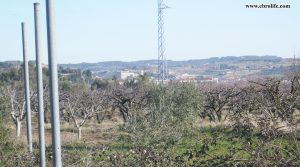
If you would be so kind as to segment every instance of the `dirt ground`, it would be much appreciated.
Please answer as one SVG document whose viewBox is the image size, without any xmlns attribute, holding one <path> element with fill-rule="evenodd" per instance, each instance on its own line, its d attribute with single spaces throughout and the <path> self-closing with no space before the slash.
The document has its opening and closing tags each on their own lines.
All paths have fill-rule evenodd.
<svg viewBox="0 0 300 167">
<path fill-rule="evenodd" d="M 87 143 L 107 143 L 118 136 L 118 131 L 119 125 L 123 124 L 121 120 L 119 120 L 115 122 L 109 120 L 105 120 L 100 124 L 96 123 L 96 121 L 93 121 L 89 122 L 82 127 L 82 137 L 81 141 Z M 77 132 L 77 130 L 72 123 L 72 122 L 68 123 L 65 123 L 61 124 L 61 143 L 64 144 L 76 142 L 78 141 Z M 33 119 L 32 120 L 32 132 L 33 144 L 38 143 L 38 125 L 37 120 Z M 52 141 L 51 140 L 51 124 L 49 123 L 50 124 L 45 124 L 45 139 L 46 145 L 51 145 Z M 27 142 L 26 120 L 22 121 L 21 136 L 18 142 L 25 143 Z M 15 132 L 15 126 L 11 125 L 12 132 Z"/>
</svg>

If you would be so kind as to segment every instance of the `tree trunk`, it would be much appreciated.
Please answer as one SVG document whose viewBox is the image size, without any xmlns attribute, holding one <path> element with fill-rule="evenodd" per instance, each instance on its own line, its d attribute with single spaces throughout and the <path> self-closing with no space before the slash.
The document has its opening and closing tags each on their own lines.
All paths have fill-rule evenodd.
<svg viewBox="0 0 300 167">
<path fill-rule="evenodd" d="M 101 124 L 104 119 L 105 115 L 104 117 L 104 114 L 102 114 L 98 113 L 96 116 L 98 124 Z"/>
<path fill-rule="evenodd" d="M 78 139 L 80 140 L 82 136 L 82 130 L 80 126 L 78 129 Z"/>
<path fill-rule="evenodd" d="M 21 122 L 18 118 L 16 121 L 16 134 L 17 138 L 19 138 L 21 133 Z"/>
<path fill-rule="evenodd" d="M 48 112 L 49 114 L 48 110 L 45 110 L 44 115 L 44 121 L 45 123 L 49 123 L 50 122 L 48 116 Z"/>
<path fill-rule="evenodd" d="M 222 114 L 221 110 L 220 110 L 216 112 L 217 118 L 220 123 L 222 120 Z"/>
<path fill-rule="evenodd" d="M 121 110 L 122 118 L 123 116 L 124 123 L 127 123 L 127 116 L 125 112 L 126 111 Z"/>
</svg>

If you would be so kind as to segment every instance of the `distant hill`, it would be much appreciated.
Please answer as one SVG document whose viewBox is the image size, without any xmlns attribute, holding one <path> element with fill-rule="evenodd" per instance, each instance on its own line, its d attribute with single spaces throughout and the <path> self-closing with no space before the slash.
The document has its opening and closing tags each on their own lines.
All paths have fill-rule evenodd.
<svg viewBox="0 0 300 167">
<path fill-rule="evenodd" d="M 274 56 L 258 56 L 248 55 L 238 57 L 234 56 L 218 57 L 214 57 L 206 59 L 200 59 L 181 61 L 176 61 L 168 60 L 168 65 L 169 69 L 174 70 L 180 73 L 185 73 L 207 75 L 215 75 L 216 73 L 223 74 L 231 70 L 232 71 L 237 70 L 241 71 L 246 68 L 248 70 L 254 70 L 253 75 L 283 75 L 291 70 L 284 66 L 287 66 L 286 62 L 291 62 L 292 59 L 284 59 L 280 57 Z M 127 62 L 121 61 L 110 61 L 94 63 L 65 64 L 60 64 L 57 66 L 67 69 L 67 68 L 71 69 L 90 70 L 98 76 L 105 78 L 111 78 L 117 75 L 119 71 L 127 69 L 139 71 L 141 70 L 145 70 L 153 74 L 156 72 L 157 60 L 142 60 L 138 61 Z M 18 61 L 8 61 L 6 62 L 0 62 L 0 70 L 5 71 L 5 68 L 16 67 L 20 67 L 22 62 Z M 33 60 L 29 62 L 35 64 Z"/>
<path fill-rule="evenodd" d="M 17 67 L 21 66 L 21 63 L 23 62 L 19 61 L 7 61 L 3 62 L 0 62 L 0 69 L 10 68 L 13 67 Z"/>
<path fill-rule="evenodd" d="M 237 63 L 250 61 L 253 62 L 280 62 L 284 59 L 283 58 L 275 56 L 242 56 L 238 57 L 232 56 L 228 56 L 224 57 L 214 57 L 207 59 L 185 60 L 187 61 L 176 61 L 168 60 L 168 67 L 172 67 L 193 66 L 200 66 L 205 64 L 224 63 Z M 93 71 L 103 71 L 107 70 L 112 71 L 117 71 L 125 69 L 143 69 L 146 67 L 152 66 L 156 66 L 157 64 L 157 60 L 143 60 L 139 61 L 126 62 L 120 61 L 111 61 L 95 63 L 90 63 L 68 64 L 62 64 L 58 65 L 61 66 L 65 68 L 77 68 L 84 70 L 89 69 Z"/>
</svg>

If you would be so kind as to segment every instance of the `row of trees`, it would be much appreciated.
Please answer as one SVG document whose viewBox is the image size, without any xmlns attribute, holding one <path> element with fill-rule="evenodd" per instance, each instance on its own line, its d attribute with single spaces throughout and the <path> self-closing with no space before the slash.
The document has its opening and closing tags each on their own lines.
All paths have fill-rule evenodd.
<svg viewBox="0 0 300 167">
<path fill-rule="evenodd" d="M 126 125 L 131 125 L 129 129 L 136 126 L 137 122 L 150 121 L 146 119 L 152 118 L 157 121 L 161 118 L 165 118 L 164 122 L 169 119 L 181 118 L 190 114 L 196 118 L 198 114 L 202 118 L 207 118 L 211 121 L 218 122 L 230 123 L 234 125 L 238 123 L 242 124 L 249 123 L 243 126 L 255 127 L 260 127 L 266 133 L 275 133 L 274 130 L 284 129 L 283 124 L 291 123 L 295 112 L 299 107 L 299 91 L 300 87 L 297 75 L 293 75 L 290 81 L 284 81 L 272 78 L 258 79 L 247 82 L 232 84 L 201 84 L 196 86 L 189 84 L 170 83 L 169 85 L 159 86 L 148 80 L 146 76 L 141 76 L 134 80 L 128 80 L 122 85 L 118 85 L 116 81 L 110 84 L 100 80 L 95 80 L 89 87 L 86 82 L 78 83 L 71 83 L 67 88 L 60 86 L 60 105 L 61 117 L 68 122 L 72 122 L 78 133 L 78 138 L 82 138 L 82 127 L 90 120 L 96 120 L 100 124 L 106 115 L 118 112 L 121 116 Z M 22 88 L 20 71 L 13 70 L 0 76 L 5 78 L 6 84 L 1 85 L 1 97 L 7 100 L 9 111 L 16 128 L 16 136 L 20 136 L 21 124 L 25 116 L 24 97 Z M 37 101 L 36 92 L 33 88 L 31 94 L 32 108 L 33 112 L 37 112 Z M 45 100 L 45 122 L 49 123 L 49 101 Z M 45 82 L 44 96 L 49 96 L 47 82 Z M 62 78 L 61 82 L 65 82 L 65 78 Z M 162 113 L 167 116 L 158 116 Z M 190 104 L 191 109 L 187 109 Z M 159 123 L 151 123 L 158 125 Z"/>
<path fill-rule="evenodd" d="M 126 81 L 120 84 L 115 80 L 93 80 L 90 85 L 83 78 L 81 82 L 74 82 L 72 78 L 69 79 L 65 76 L 60 78 L 60 94 L 59 92 L 61 121 L 68 124 L 77 130 L 79 140 L 83 137 L 83 129 L 93 123 L 100 123 L 107 118 L 117 117 L 123 120 L 123 125 L 117 130 L 122 132 L 119 137 L 122 141 L 131 146 L 128 153 L 103 153 L 102 158 L 109 156 L 109 160 L 116 164 L 123 164 L 116 161 L 130 160 L 133 167 L 139 159 L 139 166 L 146 166 L 146 162 L 163 165 L 164 160 L 177 164 L 191 164 L 191 159 L 195 159 L 195 166 L 200 166 L 208 162 L 212 167 L 216 160 L 220 165 L 227 160 L 237 165 L 236 161 L 243 161 L 247 164 L 273 164 L 278 161 L 282 164 L 289 160 L 293 164 L 297 164 L 300 152 L 292 149 L 298 146 L 298 139 L 296 133 L 294 138 L 286 140 L 280 137 L 294 135 L 291 131 L 296 132 L 298 123 L 295 116 L 299 111 L 300 89 L 299 79 L 297 75 L 292 75 L 289 81 L 272 78 L 265 78 L 231 84 L 203 83 L 198 84 L 190 83 L 169 83 L 165 85 L 158 85 L 148 80 L 146 76 L 141 76 L 135 79 Z M 22 76 L 12 71 L 0 77 L 7 78 L 0 83 L 0 102 L 1 119 L 10 117 L 12 119 L 5 119 L 14 123 L 17 137 L 21 136 L 20 131 L 25 115 L 23 85 L 20 81 Z M 45 82 L 44 91 L 45 122 L 48 123 L 50 115 L 49 111 L 48 90 L 47 82 Z M 37 96 L 32 86 L 31 95 L 32 112 L 37 113 Z M 219 154 L 213 155 L 208 152 L 217 145 L 226 150 L 223 158 Z M 288 142 L 296 146 L 274 146 L 275 140 L 281 143 Z M 222 125 L 212 128 L 201 123 L 208 121 L 215 122 L 209 125 Z M 92 154 L 94 158 L 99 160 L 97 146 Z M 69 159 L 74 156 L 74 163 L 81 157 L 70 154 Z M 172 157 L 172 148 L 176 149 L 176 158 Z M 231 143 L 231 147 L 223 146 L 225 142 Z M 245 160 L 238 159 L 234 156 L 248 158 Z M 189 142 L 196 145 L 189 147 Z M 279 151 L 281 158 L 276 158 Z M 181 151 L 187 148 L 187 153 Z M 95 160 L 95 167 L 99 163 Z M 289 155 L 295 153 L 294 157 Z"/>
<path fill-rule="evenodd" d="M 19 67 L 15 67 L 6 69 L 0 73 L 0 98 L 3 99 L 3 104 L 7 109 L 0 112 L 4 113 L 9 114 L 16 129 L 16 135 L 18 139 L 21 134 L 22 123 L 26 116 L 25 103 L 24 93 L 23 86 L 23 68 Z M 62 115 L 65 120 L 71 120 L 75 121 L 75 116 L 78 117 L 80 116 L 79 112 L 83 107 L 78 108 L 74 114 L 70 107 L 66 109 L 68 103 L 79 104 L 75 107 L 79 107 L 79 105 L 84 103 L 84 100 L 88 100 L 82 98 L 82 103 L 74 103 L 74 99 L 78 101 L 75 97 L 81 97 L 84 93 L 86 97 L 90 97 L 91 94 L 95 98 L 92 100 L 98 100 L 103 98 L 97 97 L 96 99 L 96 94 L 100 91 L 93 92 L 87 89 L 87 84 L 91 79 L 91 71 L 89 70 L 77 73 L 73 74 L 77 70 L 73 70 L 60 68 L 62 74 L 67 74 L 71 73 L 73 75 L 67 75 L 67 78 L 63 75 L 59 77 L 60 87 L 60 95 L 62 110 L 63 110 Z M 30 82 L 31 102 L 31 107 L 33 113 L 38 113 L 37 104 L 36 77 L 33 63 L 29 63 Z M 43 71 L 44 93 L 44 98 L 45 123 L 50 123 L 50 108 L 48 84 L 48 69 L 44 68 Z M 89 115 L 83 116 L 83 122 L 76 124 L 78 129 L 89 119 L 95 114 L 99 112 L 99 109 L 93 105 L 91 108 L 95 107 L 96 111 L 92 111 L 92 113 L 88 113 L 91 111 L 85 111 Z M 86 88 L 83 91 L 79 92 L 76 89 L 84 88 L 82 87 Z"/>
<path fill-rule="evenodd" d="M 199 114 L 203 118 L 207 118 L 212 121 L 224 122 L 228 122 L 234 125 L 241 125 L 249 127 L 259 127 L 262 133 L 266 135 L 276 134 L 280 131 L 284 131 L 288 130 L 287 128 L 294 124 L 294 113 L 300 109 L 299 103 L 300 101 L 300 88 L 298 76 L 294 75 L 289 82 L 273 78 L 269 78 L 259 79 L 243 83 L 232 85 L 227 85 L 203 86 L 202 90 L 205 97 L 204 110 Z"/>
<path fill-rule="evenodd" d="M 98 86 L 98 83 L 106 81 L 96 80 L 89 86 L 84 78 L 81 82 L 73 82 L 65 77 L 60 77 L 60 92 L 59 96 L 60 102 L 60 108 L 62 121 L 73 122 L 78 131 L 78 138 L 81 139 L 81 129 L 89 120 L 94 119 L 101 123 L 105 116 L 109 115 L 114 111 L 119 110 L 125 123 L 127 119 L 131 106 L 135 103 L 134 99 L 138 99 L 136 90 L 130 89 L 123 89 L 129 85 L 134 85 L 129 81 L 124 84 L 125 86 L 120 86 L 115 83 L 109 83 L 110 86 Z M 0 98 L 3 98 L 7 107 L 6 113 L 9 113 L 16 129 L 16 135 L 18 139 L 21 134 L 21 127 L 26 115 L 24 93 L 22 81 L 22 69 L 10 69 L 9 71 L 1 74 L 0 77 L 4 78 L 0 83 Z M 44 83 L 44 99 L 45 123 L 49 123 L 50 111 L 48 85 L 46 80 Z M 34 80 L 33 78 L 29 81 L 32 83 L 31 88 L 31 104 L 32 112 L 36 113 L 38 112 L 37 105 L 37 94 L 34 85 Z M 44 72 L 45 78 L 47 78 L 47 72 Z M 84 71 L 84 76 L 86 75 Z"/>
</svg>

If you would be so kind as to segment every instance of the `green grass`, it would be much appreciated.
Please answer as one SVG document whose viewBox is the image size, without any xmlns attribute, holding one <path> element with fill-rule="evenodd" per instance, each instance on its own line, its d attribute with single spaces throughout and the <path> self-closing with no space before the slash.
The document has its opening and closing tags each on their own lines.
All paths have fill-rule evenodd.
<svg viewBox="0 0 300 167">
<path fill-rule="evenodd" d="M 284 136 L 266 140 L 261 136 L 257 134 L 253 135 L 250 142 L 247 137 L 242 137 L 233 133 L 231 129 L 219 127 L 206 127 L 195 130 L 193 134 L 182 138 L 173 145 L 167 148 L 157 148 L 149 146 L 138 146 L 133 144 L 129 136 L 123 135 L 119 136 L 119 138 L 103 146 L 101 143 L 89 145 L 85 143 L 71 143 L 63 146 L 65 153 L 74 156 L 80 155 L 83 157 L 93 152 L 95 152 L 92 159 L 97 163 L 109 160 L 106 157 L 112 157 L 116 155 L 120 155 L 124 157 L 123 161 L 137 161 L 137 158 L 142 158 L 141 153 L 132 154 L 132 150 L 146 150 L 151 148 L 151 151 L 160 153 L 163 152 L 166 156 L 175 161 L 176 158 L 180 157 L 185 160 L 187 164 L 191 165 L 196 162 L 212 162 L 210 164 L 215 164 L 222 163 L 222 159 L 229 157 L 233 160 L 239 161 L 240 160 L 251 160 L 251 153 L 244 148 L 247 147 L 251 150 L 263 150 L 265 156 L 272 156 L 270 157 L 280 156 L 287 159 L 291 159 L 297 153 L 300 142 L 292 140 L 290 136 Z M 207 142 L 207 149 L 201 153 L 201 150 Z M 108 147 L 104 152 L 102 147 Z M 276 162 L 268 162 L 272 164 Z"/>
<path fill-rule="evenodd" d="M 289 161 L 299 155 L 300 138 L 294 138 L 288 134 L 283 136 L 272 139 L 266 139 L 262 136 L 254 133 L 249 142 L 249 139 L 233 132 L 232 129 L 219 126 L 214 127 L 202 127 L 194 130 L 192 134 L 188 134 L 176 142 L 165 147 L 138 145 L 134 144 L 129 135 L 120 131 L 115 139 L 104 143 L 88 143 L 81 141 L 63 144 L 62 149 L 63 150 L 64 162 L 67 166 L 77 162 L 79 166 L 84 166 L 83 162 L 87 159 L 91 160 L 95 165 L 106 164 L 102 166 L 110 166 L 114 163 L 119 163 L 124 165 L 133 163 L 137 161 L 141 163 L 148 161 L 150 162 L 161 161 L 165 163 L 173 160 L 176 165 L 178 157 L 181 161 L 182 159 L 185 165 L 195 165 L 195 163 L 199 162 L 200 166 L 212 166 L 210 165 L 216 166 L 223 163 L 229 165 L 234 161 L 244 161 L 251 160 L 253 151 L 255 150 L 259 150 L 263 152 L 264 156 L 274 157 L 279 156 Z M 8 157 L 18 153 L 21 150 L 27 150 L 24 145 L 17 146 L 13 144 L 2 147 L 1 153 Z M 145 155 L 138 150 L 149 150 L 153 152 L 153 154 Z M 51 147 L 50 145 L 48 150 L 47 148 L 48 161 L 51 162 Z M 266 163 L 273 164 L 274 162 L 273 158 Z M 3 166 L 4 162 L 0 161 L 0 166 Z M 245 149 L 247 146 L 251 151 L 250 152 Z M 120 157 L 113 160 L 110 157 Z M 159 158 L 162 153 L 163 158 L 159 160 Z M 38 148 L 34 148 L 37 153 Z M 226 160 L 229 156 L 230 160 Z"/>
</svg>

